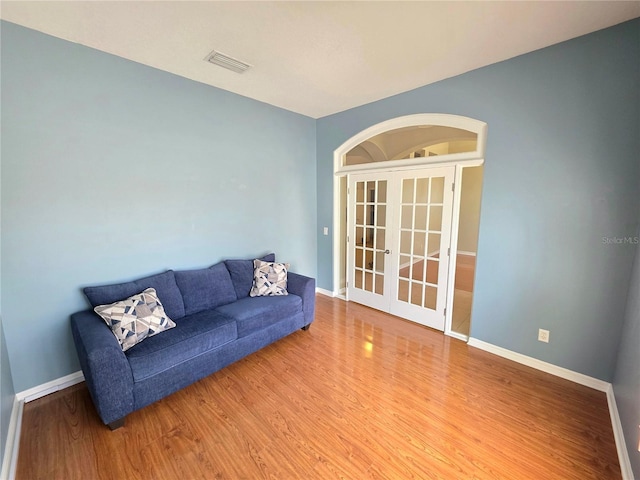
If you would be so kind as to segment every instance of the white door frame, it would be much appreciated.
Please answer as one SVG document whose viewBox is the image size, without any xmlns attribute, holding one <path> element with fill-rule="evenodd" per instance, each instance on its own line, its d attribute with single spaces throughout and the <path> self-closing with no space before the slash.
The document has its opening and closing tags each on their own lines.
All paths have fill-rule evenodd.
<svg viewBox="0 0 640 480">
<path fill-rule="evenodd" d="M 455 184 L 459 187 L 454 190 L 451 242 L 451 250 L 449 270 L 448 292 L 452 292 L 455 280 L 455 273 L 460 202 L 460 187 L 463 167 L 483 165 L 487 134 L 487 123 L 467 117 L 445 114 L 415 114 L 395 118 L 374 125 L 358 133 L 346 141 L 334 151 L 333 212 L 333 296 L 341 295 L 340 287 L 340 270 L 341 248 L 346 248 L 346 245 L 340 246 L 347 226 L 340 223 L 341 209 L 348 207 L 341 204 L 340 178 L 350 173 L 373 171 L 381 169 L 397 168 L 406 169 L 456 163 Z M 463 129 L 477 134 L 477 146 L 475 152 L 417 158 L 390 162 L 379 162 L 372 164 L 346 166 L 342 165 L 344 156 L 354 147 L 373 136 L 395 129 L 420 125 L 437 125 Z M 464 339 L 463 335 L 451 331 L 451 320 L 453 301 L 453 295 L 448 294 L 445 324 L 445 334 Z"/>
</svg>

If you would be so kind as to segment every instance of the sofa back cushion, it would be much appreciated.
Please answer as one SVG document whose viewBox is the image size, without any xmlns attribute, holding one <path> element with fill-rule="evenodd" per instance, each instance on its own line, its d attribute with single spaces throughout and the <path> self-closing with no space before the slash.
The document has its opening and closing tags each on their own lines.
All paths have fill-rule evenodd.
<svg viewBox="0 0 640 480">
<path fill-rule="evenodd" d="M 230 275 L 225 265 L 221 262 L 209 268 L 195 270 L 177 271 L 175 273 L 176 282 L 181 292 L 184 303 L 186 316 L 237 301 L 237 296 Z"/>
<path fill-rule="evenodd" d="M 93 307 L 109 304 L 123 300 L 142 292 L 148 288 L 155 288 L 158 298 L 162 304 L 167 315 L 173 320 L 181 318 L 185 316 L 185 309 L 182 295 L 176 282 L 174 273 L 171 269 L 163 273 L 150 276 L 129 282 L 107 285 L 85 287 L 83 290 L 89 301 Z"/>
<path fill-rule="evenodd" d="M 254 268 L 253 259 L 248 260 L 225 260 L 224 262 L 229 272 L 236 293 L 237 299 L 248 297 L 253 284 L 254 274 Z M 259 259 L 264 262 L 275 262 L 275 253 L 271 253 Z"/>
</svg>

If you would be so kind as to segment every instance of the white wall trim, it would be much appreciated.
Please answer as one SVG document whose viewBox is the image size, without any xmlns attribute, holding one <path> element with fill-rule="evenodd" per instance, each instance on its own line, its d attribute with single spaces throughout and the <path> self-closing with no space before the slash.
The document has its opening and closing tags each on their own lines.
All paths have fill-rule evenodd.
<svg viewBox="0 0 640 480">
<path fill-rule="evenodd" d="M 18 393 L 15 396 L 8 431 L 6 444 L 0 474 L 0 480 L 14 480 L 16 471 L 21 432 L 23 410 L 24 404 L 60 390 L 64 389 L 84 381 L 84 376 L 81 370 L 68 375 L 34 387 Z"/>
<path fill-rule="evenodd" d="M 325 289 L 318 287 L 316 287 L 316 293 L 318 293 L 327 296 L 334 298 L 336 295 L 335 293 Z"/>
<path fill-rule="evenodd" d="M 344 176 L 351 174 L 370 173 L 375 173 L 379 171 L 397 171 L 410 170 L 434 167 L 446 166 L 460 163 L 472 165 L 477 160 L 478 156 L 477 152 L 467 152 L 469 153 L 446 154 L 429 157 L 419 157 L 411 159 L 395 160 L 389 160 L 372 163 L 368 163 L 349 166 L 343 166 L 333 174 L 337 177 Z M 344 154 L 339 157 L 344 157 Z"/>
<path fill-rule="evenodd" d="M 1 470 L 0 471 L 0 479 L 5 480 L 14 480 L 16 471 L 21 432 L 23 405 L 25 404 L 16 397 L 15 395 L 12 410 L 8 430 Z"/>
<path fill-rule="evenodd" d="M 334 151 L 334 174 L 350 170 L 342 165 L 342 156 L 357 145 L 374 136 L 398 128 L 421 125 L 436 125 L 464 129 L 477 134 L 476 152 L 470 152 L 473 158 L 479 158 L 484 157 L 486 143 L 487 123 L 464 116 L 449 114 L 422 113 L 403 116 L 390 119 L 371 126 L 361 131 L 346 141 Z M 457 159 L 466 157 L 465 155 L 453 154 L 445 157 Z M 429 157 L 421 157 L 418 161 L 422 164 L 429 163 Z M 443 159 L 431 160 L 436 163 L 443 162 Z"/>
<path fill-rule="evenodd" d="M 462 190 L 462 177 L 463 167 L 456 165 L 454 171 L 454 185 L 456 185 L 453 195 L 452 216 L 450 226 L 449 255 L 446 262 L 448 270 L 448 274 L 445 286 L 446 287 L 445 306 L 444 333 L 450 335 L 455 332 L 452 330 L 453 319 L 456 273 L 458 243 Z M 434 256 L 431 252 L 427 256 Z"/>
<path fill-rule="evenodd" d="M 22 402 L 27 403 L 47 395 L 82 382 L 84 378 L 82 371 L 78 371 L 71 374 L 34 387 L 16 394 L 17 399 Z"/>
<path fill-rule="evenodd" d="M 617 407 L 613 385 L 609 384 L 606 392 L 609 409 L 615 441 L 620 465 L 623 480 L 634 480 L 634 475 L 632 470 L 622 426 Z"/>
<path fill-rule="evenodd" d="M 574 382 L 606 393 L 610 383 L 561 367 L 494 345 L 471 337 L 468 342 L 468 345 L 472 346 L 536 369 Z"/>
<path fill-rule="evenodd" d="M 468 341 L 468 345 L 536 369 L 606 393 L 610 417 L 623 480 L 634 480 L 624 434 L 621 423 L 612 384 L 601 380 L 539 360 L 471 337 Z"/>
</svg>

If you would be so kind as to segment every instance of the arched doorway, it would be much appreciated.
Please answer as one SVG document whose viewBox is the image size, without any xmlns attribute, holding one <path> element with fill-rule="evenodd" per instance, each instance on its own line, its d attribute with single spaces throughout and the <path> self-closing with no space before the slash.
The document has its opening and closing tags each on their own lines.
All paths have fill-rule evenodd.
<svg viewBox="0 0 640 480">
<path fill-rule="evenodd" d="M 440 288 L 435 312 L 444 318 L 439 324 L 417 321 L 465 339 L 469 332 L 459 335 L 451 330 L 453 299 L 454 283 L 461 198 L 460 191 L 453 191 L 450 197 L 450 205 L 418 199 L 420 185 L 430 185 L 445 178 L 452 178 L 454 185 L 461 186 L 463 169 L 483 165 L 487 127 L 486 123 L 466 117 L 442 114 L 418 114 L 393 119 L 375 125 L 350 138 L 334 152 L 334 268 L 333 291 L 348 298 L 347 284 L 349 275 L 362 292 L 351 289 L 352 297 L 361 297 L 361 293 L 374 300 L 371 306 L 378 308 L 387 301 L 379 298 L 381 291 L 395 296 L 392 300 L 418 305 L 423 308 L 434 305 L 433 292 Z M 450 207 L 450 216 L 445 215 L 442 231 L 429 229 L 418 212 L 441 211 Z M 405 204 L 387 205 L 386 200 L 379 205 L 375 191 L 379 186 L 390 187 L 395 199 L 405 196 Z M 388 175 L 403 179 L 406 185 L 412 182 L 414 192 L 413 204 L 406 203 L 406 194 L 400 192 L 401 186 Z M 411 211 L 415 217 L 410 228 L 401 217 L 401 211 Z M 421 243 L 422 238 L 434 238 L 443 241 L 435 248 Z M 360 201 L 355 203 L 356 191 L 347 196 L 348 184 L 354 189 L 366 190 L 365 197 L 360 193 Z M 380 214 L 388 207 L 396 213 L 389 216 L 389 222 L 380 219 Z M 438 277 L 441 283 L 434 283 L 433 271 L 441 273 L 448 270 L 454 273 Z M 384 260 L 384 251 L 397 254 L 392 262 Z M 403 230 L 393 235 L 388 235 L 387 227 Z M 349 227 L 354 240 L 349 248 L 347 241 Z M 433 177 L 434 167 L 439 167 L 442 177 Z M 355 204 L 362 217 L 355 222 L 357 215 Z M 390 245 L 394 243 L 394 249 L 377 247 Z M 405 246 L 411 237 L 412 247 Z M 417 318 L 425 318 L 416 311 Z M 381 235 L 387 235 L 386 244 Z M 353 219 L 348 227 L 347 218 Z M 421 176 L 411 176 L 419 171 Z M 360 179 L 360 183 L 354 183 L 354 179 Z M 360 298 L 355 301 L 367 303 Z M 443 233 L 440 237 L 432 233 Z"/>
</svg>

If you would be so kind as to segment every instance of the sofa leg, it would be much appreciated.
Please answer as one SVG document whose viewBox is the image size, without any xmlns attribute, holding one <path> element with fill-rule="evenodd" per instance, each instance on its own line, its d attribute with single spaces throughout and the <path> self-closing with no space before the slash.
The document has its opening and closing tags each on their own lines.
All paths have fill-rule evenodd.
<svg viewBox="0 0 640 480">
<path fill-rule="evenodd" d="M 115 430 L 124 426 L 125 422 L 125 417 L 123 417 L 119 419 L 108 424 L 107 424 L 111 431 Z"/>
<path fill-rule="evenodd" d="M 310 324 L 303 326 L 302 329 L 304 331 L 308 331 L 310 327 Z"/>
</svg>

